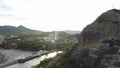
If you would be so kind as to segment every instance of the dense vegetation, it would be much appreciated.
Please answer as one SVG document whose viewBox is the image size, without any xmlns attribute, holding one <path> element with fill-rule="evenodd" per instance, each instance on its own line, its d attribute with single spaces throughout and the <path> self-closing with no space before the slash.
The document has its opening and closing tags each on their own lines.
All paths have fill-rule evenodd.
<svg viewBox="0 0 120 68">
<path fill-rule="evenodd" d="M 30 51 L 37 51 L 41 49 L 42 49 L 42 43 L 41 42 L 33 41 L 18 41 L 13 43 L 11 42 L 5 42 L 0 46 L 3 48 L 11 49 L 12 48 L 25 50 Z"/>
<path fill-rule="evenodd" d="M 61 68 L 75 68 L 73 66 L 75 65 L 74 61 L 73 63 L 74 59 L 67 57 L 70 55 L 68 55 L 70 50 L 74 47 L 74 44 L 72 43 L 67 43 L 63 45 L 61 45 L 56 47 L 57 49 L 65 51 L 63 52 L 67 54 L 63 57 L 67 59 L 65 60 L 61 63 Z M 58 56 L 59 57 L 63 56 L 63 54 L 58 54 L 56 57 L 52 58 L 46 59 L 39 64 L 38 63 L 37 68 L 41 67 L 46 68 L 57 68 L 53 65 L 55 64 L 48 64 L 52 62 L 51 61 L 55 60 Z"/>
<path fill-rule="evenodd" d="M 113 65 L 119 68 L 120 68 L 120 62 L 114 62 Z"/>
<path fill-rule="evenodd" d="M 103 44 L 108 43 L 109 45 L 109 47 L 107 48 L 104 47 L 108 47 L 106 45 L 99 48 L 98 49 L 96 53 L 97 54 L 94 54 L 94 53 L 92 50 L 93 54 L 96 55 L 98 55 L 98 58 L 95 59 L 97 59 L 95 65 L 94 63 L 93 68 L 95 66 L 97 66 L 101 68 L 105 67 L 103 65 L 102 67 L 100 60 L 102 60 L 103 57 L 110 61 L 112 58 L 111 56 L 114 55 L 119 54 L 118 50 L 119 51 L 120 44 L 120 40 L 105 40 L 102 42 Z M 80 63 L 82 64 L 78 66 L 77 63 L 78 63 L 76 59 L 68 56 L 70 56 L 70 51 L 66 51 L 66 54 L 64 56 L 64 60 L 63 60 L 60 62 L 58 62 L 59 66 L 62 66 L 58 68 L 86 68 L 91 67 L 88 65 L 92 63 L 87 64 L 87 60 L 86 59 L 89 57 L 87 57 L 90 51 L 89 49 L 85 48 L 84 47 L 81 51 L 80 60 L 82 61 Z M 42 67 L 44 68 L 57 68 L 56 62 L 55 64 L 49 64 L 51 60 L 48 59 L 48 60 L 43 61 L 44 63 L 39 64 L 44 66 Z M 120 67 L 120 62 L 118 61 L 114 62 L 112 62 L 114 66 L 119 67 Z M 91 59 L 88 60 L 89 62 Z M 106 56 L 109 55 L 109 57 Z M 45 67 L 44 65 L 45 63 Z"/>
<path fill-rule="evenodd" d="M 47 42 L 46 43 L 44 39 L 36 39 L 37 36 L 35 35 L 36 36 L 32 35 L 33 36 L 29 35 L 20 35 L 22 36 L 15 37 L 11 37 L 5 38 L 5 40 L 1 46 L 0 47 L 8 49 L 13 49 L 11 48 L 24 50 L 31 51 L 37 51 L 41 49 L 44 50 L 63 50 L 64 51 L 69 50 L 73 47 L 74 43 L 70 42 L 66 43 L 59 43 L 55 44 L 57 43 L 54 44 Z"/>
<path fill-rule="evenodd" d="M 75 63 L 73 62 L 74 60 L 70 58 L 68 58 L 61 63 L 61 67 L 60 68 L 76 68 L 74 66 Z M 56 68 L 55 65 L 51 64 L 43 66 L 43 68 Z M 46 63 L 49 63 L 50 61 Z M 45 64 L 47 64 L 45 63 Z M 44 61 L 45 62 L 45 61 Z M 43 64 L 44 65 L 44 64 Z M 83 68 L 83 67 L 82 67 Z"/>
<path fill-rule="evenodd" d="M 17 49 L 18 49 L 30 51 L 37 51 L 41 49 L 44 50 L 51 50 L 53 47 L 50 46 L 42 40 L 27 40 L 22 37 L 16 37 L 14 38 L 6 38 L 2 45 L 0 47 L 8 49 L 14 49 L 12 48 Z"/>
<path fill-rule="evenodd" d="M 28 34 L 26 35 L 31 34 L 41 34 L 41 31 L 33 30 L 20 25 L 21 26 L 16 27 L 12 26 L 0 26 L 0 34 L 5 35 L 15 35 Z"/>
<path fill-rule="evenodd" d="M 35 67 L 40 68 L 42 65 L 43 67 L 44 68 L 45 68 L 47 64 L 53 60 L 55 58 L 49 58 L 47 59 L 43 60 L 45 61 L 40 62 L 40 64 L 39 64 Z"/>
<path fill-rule="evenodd" d="M 107 54 L 113 55 L 118 54 L 120 54 L 119 52 L 120 44 L 120 40 L 116 40 L 112 39 L 113 40 L 104 40 L 103 43 L 108 43 L 110 48 L 107 50 Z M 113 65 L 119 68 L 120 68 L 120 61 L 115 61 L 117 62 L 113 62 Z M 113 58 L 114 58 L 114 57 L 113 56 Z"/>
</svg>

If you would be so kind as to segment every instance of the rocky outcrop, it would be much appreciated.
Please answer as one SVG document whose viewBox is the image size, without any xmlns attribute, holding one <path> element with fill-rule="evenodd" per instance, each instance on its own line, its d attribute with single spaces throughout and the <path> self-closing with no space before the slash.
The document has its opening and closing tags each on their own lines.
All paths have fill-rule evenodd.
<svg viewBox="0 0 120 68">
<path fill-rule="evenodd" d="M 114 11 L 116 10 L 114 9 L 109 11 L 108 11 L 99 16 L 94 22 L 86 27 L 85 28 L 82 32 L 79 39 L 79 45 L 83 46 L 92 44 L 93 45 L 93 43 L 96 43 L 100 42 L 101 40 L 108 39 L 112 39 L 112 38 L 116 39 L 120 39 L 120 13 L 117 12 L 119 11 L 120 12 L 119 10 Z M 95 45 L 97 44 L 94 44 Z"/>
<path fill-rule="evenodd" d="M 73 50 L 71 54 L 73 56 L 75 56 L 80 53 L 80 49 L 83 47 L 87 46 L 94 47 L 101 45 L 101 41 L 108 39 L 113 39 L 120 40 L 120 10 L 113 9 L 111 10 L 110 10 L 106 12 L 105 12 L 101 15 L 91 24 L 84 28 L 84 29 L 81 33 L 79 37 L 79 44 L 76 49 Z"/>
<path fill-rule="evenodd" d="M 84 28 L 84 29 L 81 33 L 79 37 L 79 43 L 76 45 L 75 45 L 73 49 L 72 49 L 60 58 L 59 61 L 61 58 L 61 62 L 60 60 L 58 63 L 56 59 L 53 64 L 54 64 L 54 67 L 51 68 L 69 68 L 67 67 L 71 68 L 107 68 L 104 64 L 104 58 L 107 56 L 105 52 L 109 49 L 105 43 L 104 46 L 101 42 L 101 41 L 106 40 L 114 39 L 116 40 L 120 40 L 120 10 L 113 9 L 111 10 L 110 10 L 106 12 L 105 12 L 98 17 L 93 23 Z M 101 66 L 103 67 L 99 67 L 98 63 L 99 64 L 103 64 Z M 111 54 L 110 56 L 112 56 Z M 69 66 L 70 64 L 70 67 Z"/>
</svg>

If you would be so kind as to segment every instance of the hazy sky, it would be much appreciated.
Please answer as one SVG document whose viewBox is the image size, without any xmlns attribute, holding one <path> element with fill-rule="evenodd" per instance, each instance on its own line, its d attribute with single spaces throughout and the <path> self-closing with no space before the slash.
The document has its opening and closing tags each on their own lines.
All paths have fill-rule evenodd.
<svg viewBox="0 0 120 68">
<path fill-rule="evenodd" d="M 102 13 L 110 9 L 116 8 L 120 8 L 120 0 L 0 0 L 0 25 L 12 25 L 14 26 L 23 25 L 29 28 L 33 29 L 46 31 L 59 30 L 81 30 L 87 25 L 91 23 Z"/>
</svg>

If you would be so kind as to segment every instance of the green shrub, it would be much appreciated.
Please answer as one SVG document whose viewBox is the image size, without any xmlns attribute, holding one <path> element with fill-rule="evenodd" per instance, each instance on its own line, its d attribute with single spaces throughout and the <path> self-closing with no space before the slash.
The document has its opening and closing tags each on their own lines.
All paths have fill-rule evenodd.
<svg viewBox="0 0 120 68">
<path fill-rule="evenodd" d="M 55 68 L 55 66 L 51 64 L 52 65 L 48 65 L 44 68 Z"/>
<path fill-rule="evenodd" d="M 120 62 L 114 62 L 113 65 L 120 68 Z"/>
<path fill-rule="evenodd" d="M 110 10 L 116 12 L 120 14 L 120 10 L 114 9 Z"/>
<path fill-rule="evenodd" d="M 107 53 L 110 54 L 117 54 L 119 49 L 120 48 L 113 47 L 109 49 L 108 49 Z"/>
<path fill-rule="evenodd" d="M 43 68 L 47 68 L 46 67 L 50 61 L 51 61 L 55 58 L 48 58 L 50 59 L 46 59 L 43 61 L 39 63 L 41 64 L 39 64 L 35 67 L 40 68 L 42 65 Z"/>
</svg>

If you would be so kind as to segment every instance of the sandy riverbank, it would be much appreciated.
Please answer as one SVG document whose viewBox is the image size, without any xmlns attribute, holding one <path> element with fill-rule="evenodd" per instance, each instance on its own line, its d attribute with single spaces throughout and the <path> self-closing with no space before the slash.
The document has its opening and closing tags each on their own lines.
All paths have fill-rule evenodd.
<svg viewBox="0 0 120 68">
<path fill-rule="evenodd" d="M 46 52 L 44 51 L 33 52 L 29 51 L 24 51 L 20 50 L 10 49 L 6 50 L 2 49 L 0 51 L 1 54 L 2 52 L 3 56 L 4 54 L 7 60 L 5 63 L 0 64 L 0 66 L 10 63 L 18 59 L 23 58 L 27 56 L 29 56 L 36 53 L 39 54 L 43 52 Z"/>
</svg>

